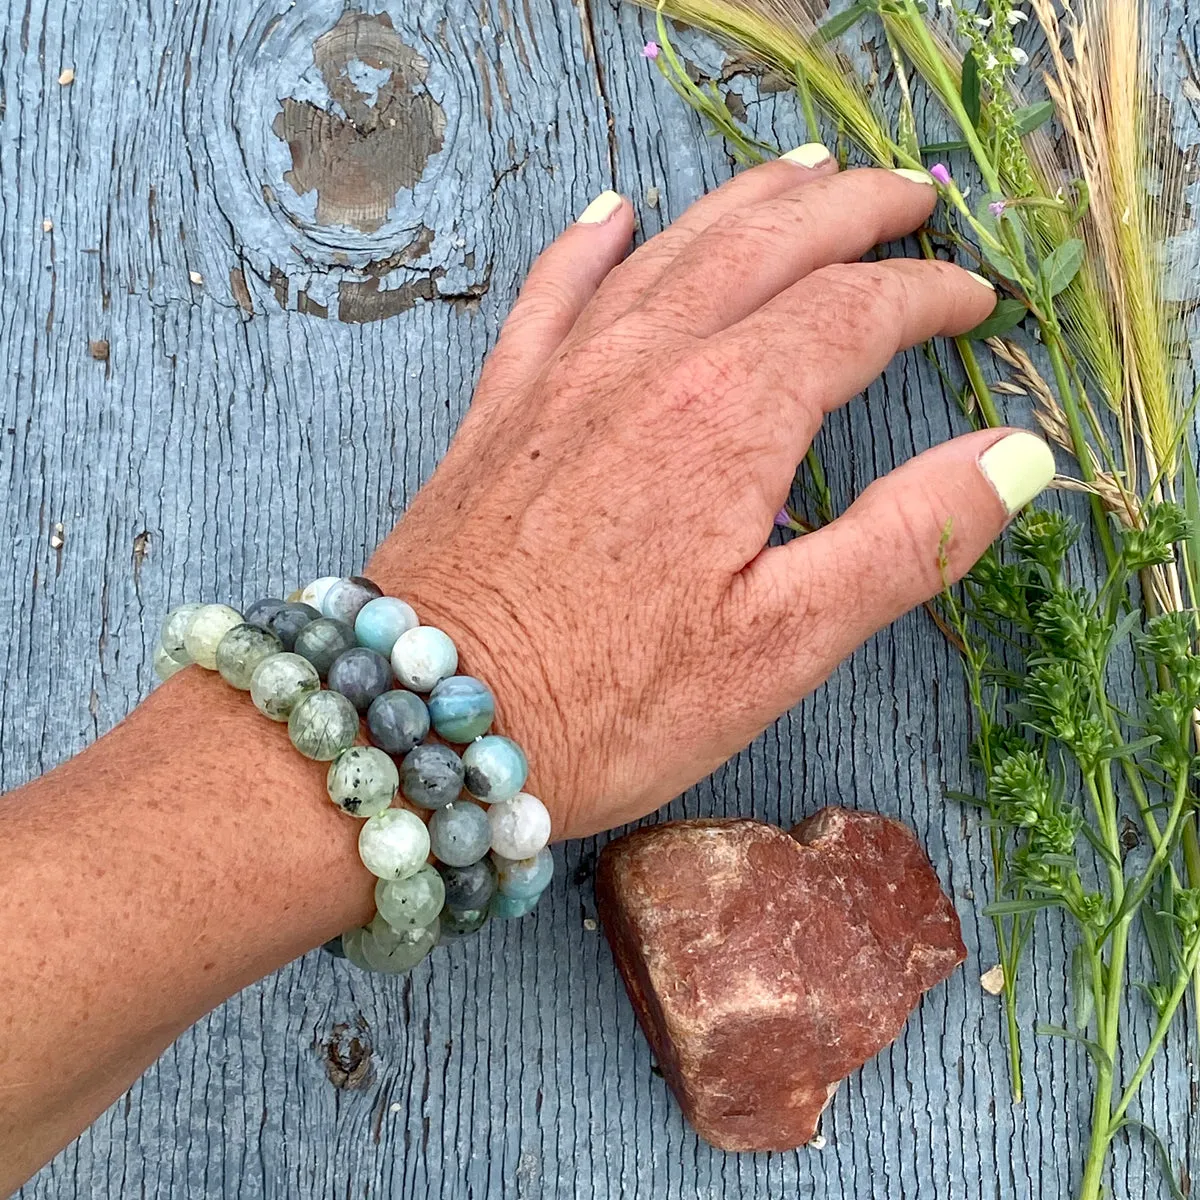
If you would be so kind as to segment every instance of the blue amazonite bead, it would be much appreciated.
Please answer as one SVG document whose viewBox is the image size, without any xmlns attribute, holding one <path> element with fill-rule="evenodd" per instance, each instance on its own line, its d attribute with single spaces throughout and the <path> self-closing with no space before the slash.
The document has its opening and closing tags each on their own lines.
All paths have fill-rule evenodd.
<svg viewBox="0 0 1200 1200">
<path fill-rule="evenodd" d="M 367 647 L 390 659 L 393 648 L 400 636 L 418 625 L 418 617 L 413 608 L 403 601 L 390 596 L 381 596 L 367 602 L 359 611 L 354 622 L 355 632 L 360 645 Z"/>
<path fill-rule="evenodd" d="M 430 696 L 428 705 L 434 730 L 447 741 L 458 744 L 467 743 L 486 733 L 494 717 L 495 708 L 492 693 L 481 681 L 469 676 L 451 676 L 435 686 Z"/>
<path fill-rule="evenodd" d="M 540 894 L 524 899 L 513 897 L 498 892 L 491 900 L 489 907 L 490 915 L 497 918 L 508 919 L 521 917 L 526 915 L 536 907 Z"/>
<path fill-rule="evenodd" d="M 513 860 L 493 855 L 497 872 L 499 893 L 513 899 L 529 899 L 538 897 L 550 883 L 554 872 L 554 864 L 550 849 L 546 846 L 533 857 L 521 860 Z"/>
<path fill-rule="evenodd" d="M 351 702 L 359 713 L 365 713 L 376 699 L 390 689 L 392 682 L 392 672 L 388 660 L 371 649 L 356 646 L 344 652 L 331 664 L 328 674 L 328 685 L 331 690 L 341 693 Z"/>
<path fill-rule="evenodd" d="M 326 617 L 342 621 L 353 626 L 359 611 L 371 600 L 382 596 L 382 590 L 371 581 L 362 577 L 350 577 L 338 580 L 327 589 L 322 601 L 322 613 Z"/>
<path fill-rule="evenodd" d="M 444 882 L 446 906 L 458 910 L 469 910 L 484 909 L 497 889 L 497 879 L 495 867 L 490 859 L 484 858 L 463 867 L 458 867 L 441 864 L 438 869 Z"/>
<path fill-rule="evenodd" d="M 503 801 L 515 796 L 524 786 L 528 773 L 528 764 L 525 754 L 517 744 L 509 738 L 497 735 L 489 735 L 471 743 L 462 754 L 466 790 L 486 804 Z"/>
<path fill-rule="evenodd" d="M 430 846 L 433 854 L 443 863 L 452 866 L 467 866 L 482 858 L 487 852 L 490 842 L 490 828 L 486 812 L 474 802 L 463 800 L 445 806 L 434 811 L 429 823 Z"/>
<path fill-rule="evenodd" d="M 401 765 L 401 785 L 404 796 L 419 807 L 430 809 L 440 808 L 457 799 L 463 787 L 463 768 L 461 760 L 453 750 L 446 746 L 432 743 L 417 746 L 405 757 Z"/>
<path fill-rule="evenodd" d="M 367 723 L 371 738 L 377 746 L 392 755 L 405 755 L 424 740 L 430 729 L 429 714 L 424 702 L 413 693 L 399 688 L 385 692 L 372 703 L 367 714 Z"/>
<path fill-rule="evenodd" d="M 325 679 L 335 659 L 348 650 L 355 647 L 357 643 L 352 627 L 344 622 L 325 618 L 312 621 L 299 632 L 295 639 L 294 652 L 310 661 L 317 670 L 321 679 Z"/>
<path fill-rule="evenodd" d="M 429 626 L 419 626 L 401 635 L 391 651 L 392 665 L 397 677 L 405 687 L 423 694 L 430 692 L 440 681 L 454 675 L 458 666 L 458 654 L 454 642 L 442 630 Z"/>
</svg>

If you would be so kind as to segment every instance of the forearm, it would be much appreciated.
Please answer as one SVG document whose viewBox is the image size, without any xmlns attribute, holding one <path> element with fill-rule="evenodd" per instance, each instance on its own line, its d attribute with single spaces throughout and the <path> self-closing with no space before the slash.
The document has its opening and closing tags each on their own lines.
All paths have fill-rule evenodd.
<svg viewBox="0 0 1200 1200">
<path fill-rule="evenodd" d="M 268 721 L 217 676 L 192 668 L 162 687 L 111 733 L 57 770 L 0 800 L 0 932 L 4 966 L 0 978 L 0 1195 L 6 1195 L 121 1094 L 185 1028 L 234 992 L 372 914 L 372 880 L 356 857 L 357 826 L 327 802 L 323 765 L 305 760 L 290 746 L 285 726 Z"/>
</svg>

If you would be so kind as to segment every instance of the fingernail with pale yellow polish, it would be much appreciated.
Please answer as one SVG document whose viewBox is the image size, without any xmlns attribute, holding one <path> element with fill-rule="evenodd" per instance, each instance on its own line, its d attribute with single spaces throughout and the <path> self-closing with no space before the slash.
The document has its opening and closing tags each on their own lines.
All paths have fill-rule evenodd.
<svg viewBox="0 0 1200 1200">
<path fill-rule="evenodd" d="M 623 197 L 616 192 L 609 190 L 602 193 L 593 200 L 578 217 L 578 224 L 600 224 L 605 222 L 617 212 L 623 203 Z"/>
<path fill-rule="evenodd" d="M 1019 431 L 1008 435 L 987 449 L 978 459 L 980 469 L 999 497 L 1009 515 L 1015 514 L 1046 488 L 1055 475 L 1055 463 L 1049 446 L 1043 439 L 1029 432 Z"/>
<path fill-rule="evenodd" d="M 803 145 L 784 153 L 780 158 L 806 168 L 812 169 L 823 165 L 831 160 L 832 154 L 823 144 L 814 142 Z"/>
<path fill-rule="evenodd" d="M 924 171 L 915 169 L 905 168 L 891 169 L 893 173 L 912 182 L 923 184 L 930 186 L 934 186 L 934 181 L 931 175 Z"/>
<path fill-rule="evenodd" d="M 996 290 L 992 282 L 982 275 L 973 271 L 969 271 L 965 272 L 973 279 L 993 292 Z"/>
</svg>

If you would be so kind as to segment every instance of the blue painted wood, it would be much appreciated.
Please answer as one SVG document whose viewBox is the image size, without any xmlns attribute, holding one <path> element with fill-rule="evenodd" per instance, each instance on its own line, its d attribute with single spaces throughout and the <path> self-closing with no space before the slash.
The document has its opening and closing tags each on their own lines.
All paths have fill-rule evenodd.
<svg viewBox="0 0 1200 1200">
<path fill-rule="evenodd" d="M 646 15 L 608 1 L 367 2 L 428 65 L 415 90 L 442 110 L 441 145 L 373 230 L 321 225 L 314 192 L 298 196 L 285 179 L 292 157 L 272 128 L 285 98 L 331 107 L 312 44 L 342 16 L 341 0 L 4 0 L 0 37 L 0 496 L 12 551 L 0 560 L 0 606 L 10 634 L 0 645 L 0 784 L 9 788 L 52 766 L 115 723 L 151 688 L 150 647 L 158 616 L 180 599 L 264 595 L 335 566 L 356 567 L 432 471 L 468 401 L 474 376 L 533 256 L 597 191 L 614 184 L 635 198 L 647 237 L 734 168 L 638 53 L 653 29 Z M 921 614 L 872 639 L 819 691 L 726 767 L 669 808 L 670 815 L 746 814 L 786 824 L 830 801 L 901 815 L 918 830 L 962 915 L 970 962 L 924 1002 L 898 1042 L 841 1087 L 824 1120 L 825 1148 L 770 1155 L 724 1155 L 686 1129 L 651 1061 L 595 923 L 590 880 L 598 839 L 559 848 L 559 876 L 537 915 L 441 953 L 406 979 L 368 978 L 315 953 L 236 996 L 179 1040 L 130 1092 L 20 1192 L 26 1200 L 74 1197 L 655 1197 L 918 1197 L 927 1200 L 1068 1195 L 1085 1073 L 1075 1048 L 1028 1038 L 1030 1096 L 1022 1108 L 1009 1103 L 998 1006 L 977 984 L 994 951 L 978 906 L 988 887 L 981 829 L 942 794 L 964 786 L 965 696 L 953 656 Z M 819 440 L 839 503 L 899 461 L 957 430 L 954 404 L 921 354 L 911 354 L 829 424 Z M 1196 1150 L 1195 1077 L 1180 1030 L 1148 1085 L 1146 1117 L 1190 1163 Z M 785 145 L 805 139 L 792 103 L 739 74 L 729 81 L 759 134 Z M 1038 935 L 1025 1018 L 1060 1019 L 1065 989 L 1044 964 L 1064 961 L 1063 932 L 1051 920 Z M 1117 1148 L 1116 1195 L 1156 1195 L 1157 1175 L 1144 1142 Z M 1171 67 L 1188 80 L 1197 42 L 1184 4 L 1174 5 Z M 714 75 L 724 59 L 710 43 L 684 36 L 686 53 Z M 365 86 L 387 73 L 359 61 L 350 74 Z"/>
</svg>

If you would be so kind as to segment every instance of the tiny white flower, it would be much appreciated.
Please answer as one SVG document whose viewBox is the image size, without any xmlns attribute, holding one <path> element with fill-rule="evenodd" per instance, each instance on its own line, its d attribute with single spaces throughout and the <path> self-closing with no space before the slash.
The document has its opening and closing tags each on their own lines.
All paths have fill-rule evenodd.
<svg viewBox="0 0 1200 1200">
<path fill-rule="evenodd" d="M 1011 53 L 1015 63 L 1022 66 L 1028 63 L 1029 56 L 1026 51 L 1019 47 L 1013 47 Z"/>
<path fill-rule="evenodd" d="M 995 70 L 998 65 L 999 61 L 994 52 L 989 52 L 987 59 L 985 60 L 984 67 L 987 71 Z"/>
<path fill-rule="evenodd" d="M 1024 12 L 1015 9 L 1009 12 L 1007 19 L 1009 25 L 1014 27 L 1021 23 L 1029 21 L 1028 15 Z"/>
<path fill-rule="evenodd" d="M 978 27 L 985 30 L 991 27 L 994 20 L 990 17 L 977 16 L 975 20 Z"/>
</svg>

